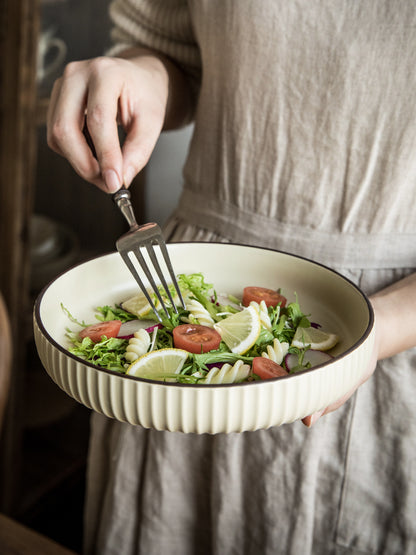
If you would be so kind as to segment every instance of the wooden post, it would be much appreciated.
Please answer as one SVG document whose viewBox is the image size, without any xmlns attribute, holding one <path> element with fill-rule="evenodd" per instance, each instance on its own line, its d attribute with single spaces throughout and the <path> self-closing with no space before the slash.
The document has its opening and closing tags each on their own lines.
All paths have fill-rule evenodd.
<svg viewBox="0 0 416 555">
<path fill-rule="evenodd" d="M 35 119 L 36 97 L 36 57 L 39 20 L 39 0 L 0 0 L 0 289 L 3 295 L 9 312 L 13 342 L 12 374 L 10 394 L 0 448 L 0 509 L 12 513 L 19 472 L 20 437 L 19 404 L 21 397 L 23 374 L 25 363 L 25 341 L 29 307 L 29 224 L 32 204 L 36 162 L 36 124 Z"/>
</svg>

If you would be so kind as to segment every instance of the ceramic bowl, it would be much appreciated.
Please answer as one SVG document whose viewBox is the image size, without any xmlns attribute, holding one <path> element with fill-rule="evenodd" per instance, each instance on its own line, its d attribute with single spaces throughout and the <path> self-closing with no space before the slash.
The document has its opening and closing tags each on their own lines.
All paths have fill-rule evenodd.
<svg viewBox="0 0 416 555">
<path fill-rule="evenodd" d="M 207 282 L 213 284 L 217 292 L 241 295 L 244 286 L 254 285 L 283 290 L 289 301 L 294 300 L 296 295 L 303 311 L 326 330 L 334 332 L 341 338 L 330 362 L 286 377 L 240 384 L 196 385 L 157 382 L 128 376 L 96 367 L 69 353 L 65 329 L 72 326 L 61 307 L 61 303 L 79 320 L 92 324 L 96 307 L 119 303 L 138 292 L 137 285 L 117 252 L 101 256 L 75 266 L 52 281 L 37 298 L 34 310 L 34 335 L 40 359 L 51 378 L 69 395 L 87 407 L 123 422 L 159 430 L 201 433 L 241 432 L 268 428 L 292 422 L 327 406 L 344 395 L 360 380 L 370 359 L 374 338 L 374 318 L 371 306 L 365 294 L 345 277 L 323 265 L 304 258 L 273 250 L 237 245 L 210 243 L 178 243 L 167 246 L 176 273 L 202 272 Z"/>
</svg>

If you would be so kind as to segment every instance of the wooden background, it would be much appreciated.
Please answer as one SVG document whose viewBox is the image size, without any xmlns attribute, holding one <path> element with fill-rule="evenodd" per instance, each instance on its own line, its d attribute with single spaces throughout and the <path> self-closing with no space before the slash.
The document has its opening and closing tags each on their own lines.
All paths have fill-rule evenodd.
<svg viewBox="0 0 416 555">
<path fill-rule="evenodd" d="M 126 230 L 126 224 L 109 197 L 80 179 L 65 160 L 52 152 L 46 144 L 45 112 L 52 81 L 39 85 L 36 81 L 36 62 L 39 33 L 50 27 L 68 44 L 67 61 L 99 55 L 108 45 L 109 23 L 107 13 L 108 0 L 0 0 L 0 291 L 4 297 L 9 315 L 13 341 L 12 378 L 5 423 L 0 440 L 0 511 L 17 516 L 24 502 L 23 496 L 30 493 L 30 486 L 25 493 L 19 488 L 26 466 L 30 464 L 23 440 L 26 433 L 25 424 L 31 416 L 27 414 L 28 407 L 24 392 L 30 387 L 30 400 L 42 399 L 40 393 L 29 382 L 39 371 L 39 364 L 33 344 L 32 313 L 34 298 L 38 292 L 31 285 L 32 278 L 30 231 L 34 214 L 46 216 L 58 224 L 68 226 L 76 236 L 79 244 L 79 260 L 114 249 L 115 239 Z M 139 175 L 132 187 L 132 198 L 140 222 L 145 218 L 143 205 L 144 175 Z M 57 423 L 51 398 L 47 409 L 52 422 Z M 49 480 L 58 479 L 48 475 Z"/>
</svg>

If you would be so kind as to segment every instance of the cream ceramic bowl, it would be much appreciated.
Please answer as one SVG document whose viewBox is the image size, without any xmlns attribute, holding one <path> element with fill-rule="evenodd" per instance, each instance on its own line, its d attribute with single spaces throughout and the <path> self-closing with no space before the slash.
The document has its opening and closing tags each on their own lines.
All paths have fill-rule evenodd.
<svg viewBox="0 0 416 555">
<path fill-rule="evenodd" d="M 159 382 L 132 377 L 98 368 L 69 353 L 66 328 L 75 328 L 61 308 L 61 303 L 79 320 L 92 324 L 96 307 L 120 303 L 138 291 L 137 285 L 117 252 L 98 257 L 74 267 L 51 282 L 37 298 L 34 311 L 34 335 L 40 359 L 51 378 L 69 395 L 85 406 L 117 420 L 160 430 L 202 433 L 239 432 L 263 429 L 292 422 L 327 406 L 345 394 L 360 380 L 370 359 L 374 337 L 372 308 L 366 296 L 350 281 L 328 268 L 303 258 L 276 251 L 239 245 L 204 243 L 176 243 L 168 246 L 175 273 L 203 272 L 207 282 L 213 284 L 217 292 L 241 295 L 244 286 L 254 285 L 283 290 L 289 301 L 294 300 L 296 292 L 302 310 L 327 331 L 335 332 L 340 338 L 333 361 L 287 377 L 234 385 L 189 385 Z"/>
</svg>

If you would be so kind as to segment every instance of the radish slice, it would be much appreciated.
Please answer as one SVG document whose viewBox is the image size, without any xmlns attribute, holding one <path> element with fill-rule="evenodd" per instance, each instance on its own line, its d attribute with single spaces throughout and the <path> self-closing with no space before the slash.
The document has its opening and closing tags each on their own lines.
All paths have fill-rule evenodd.
<svg viewBox="0 0 416 555">
<path fill-rule="evenodd" d="M 120 330 L 117 337 L 121 339 L 128 339 L 132 338 L 135 332 L 143 328 L 143 321 L 138 319 L 134 319 L 126 322 L 121 325 Z M 150 334 L 156 329 L 163 326 L 159 323 L 144 329 Z"/>
<path fill-rule="evenodd" d="M 303 359 L 304 364 L 310 363 L 311 368 L 329 361 L 333 359 L 333 356 L 327 353 L 327 352 L 309 349 L 306 352 Z M 297 354 L 290 353 L 285 356 L 285 364 L 288 371 L 292 371 L 299 365 L 298 356 Z"/>
<path fill-rule="evenodd" d="M 228 295 L 224 294 L 217 294 L 217 299 L 216 306 L 220 305 L 229 306 L 239 311 L 243 310 L 242 309 L 242 305 L 232 301 L 229 299 Z M 212 302 L 216 302 L 213 296 L 211 299 Z"/>
<path fill-rule="evenodd" d="M 131 320 L 123 323 L 120 328 L 118 335 L 118 338 L 123 339 L 129 339 L 133 336 L 135 332 L 144 327 L 142 321 L 135 319 L 136 320 Z"/>
</svg>

